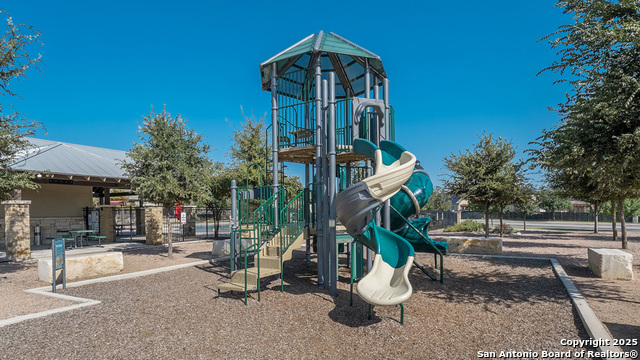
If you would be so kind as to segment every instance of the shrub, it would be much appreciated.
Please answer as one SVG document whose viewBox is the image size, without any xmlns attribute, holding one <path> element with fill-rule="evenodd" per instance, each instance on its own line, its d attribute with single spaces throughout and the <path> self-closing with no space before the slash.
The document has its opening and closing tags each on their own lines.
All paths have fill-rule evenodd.
<svg viewBox="0 0 640 360">
<path fill-rule="evenodd" d="M 475 221 L 468 219 L 458 224 L 456 224 L 448 227 L 443 230 L 445 232 L 471 232 L 480 231 L 484 229 L 483 225 Z"/>
<path fill-rule="evenodd" d="M 503 224 L 503 234 L 512 234 L 514 231 L 513 227 L 507 224 Z M 498 225 L 490 229 L 490 233 L 500 233 L 500 226 Z"/>
</svg>

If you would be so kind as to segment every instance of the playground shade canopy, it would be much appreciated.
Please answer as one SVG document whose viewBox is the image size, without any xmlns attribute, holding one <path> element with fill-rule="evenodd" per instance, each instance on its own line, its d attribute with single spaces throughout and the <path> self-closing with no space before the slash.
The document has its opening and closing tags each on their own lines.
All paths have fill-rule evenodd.
<svg viewBox="0 0 640 360">
<path fill-rule="evenodd" d="M 314 94 L 313 85 L 314 67 L 319 57 L 322 67 L 322 78 L 326 80 L 328 72 L 335 72 L 338 80 L 336 84 L 336 98 L 347 98 L 362 95 L 365 91 L 364 75 L 367 64 L 371 72 L 377 80 L 371 84 L 381 85 L 386 75 L 382 62 L 379 56 L 333 33 L 325 34 L 322 30 L 319 33 L 310 35 L 264 62 L 260 66 L 262 85 L 263 90 L 269 90 L 272 73 L 272 64 L 276 64 L 277 77 L 279 82 L 287 82 L 289 86 L 278 86 L 279 94 L 302 100 L 309 100 L 309 95 Z M 300 72 L 304 72 L 304 76 L 299 76 Z"/>
</svg>

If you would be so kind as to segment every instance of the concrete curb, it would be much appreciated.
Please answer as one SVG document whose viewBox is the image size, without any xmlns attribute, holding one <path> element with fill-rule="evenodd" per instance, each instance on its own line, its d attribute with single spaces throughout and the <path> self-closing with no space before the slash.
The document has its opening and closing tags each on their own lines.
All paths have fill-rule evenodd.
<svg viewBox="0 0 640 360">
<path fill-rule="evenodd" d="M 51 285 L 37 288 L 25 290 L 25 292 L 35 294 L 47 296 L 69 301 L 79 302 L 79 304 L 59 308 L 25 315 L 18 316 L 0 321 L 0 327 L 15 324 L 24 321 L 39 318 L 88 306 L 100 304 L 101 301 L 70 296 L 61 294 L 53 293 Z M 197 261 L 183 264 L 179 264 L 166 267 L 125 274 L 111 276 L 100 278 L 68 283 L 67 288 L 78 287 L 91 284 L 122 280 L 150 275 L 198 265 L 209 264 L 219 261 L 229 260 L 229 257 L 222 257 L 213 259 Z M 58 285 L 57 289 L 62 289 L 62 285 Z"/>
<path fill-rule="evenodd" d="M 536 260 L 549 261 L 556 276 L 564 286 L 585 328 L 591 339 L 597 340 L 602 339 L 605 343 L 613 344 L 613 339 L 609 333 L 590 307 L 584 298 L 558 261 L 554 258 L 523 257 L 500 255 L 485 255 L 463 254 L 449 254 L 455 256 L 464 256 L 486 258 L 493 258 L 523 260 Z M 620 347 L 611 345 L 603 345 L 595 347 L 598 352 L 607 353 L 624 353 Z"/>
</svg>

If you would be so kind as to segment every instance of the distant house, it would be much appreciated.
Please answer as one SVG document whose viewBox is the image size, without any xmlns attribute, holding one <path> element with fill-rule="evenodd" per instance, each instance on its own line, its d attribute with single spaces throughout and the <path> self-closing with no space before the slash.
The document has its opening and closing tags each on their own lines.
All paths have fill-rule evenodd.
<svg viewBox="0 0 640 360">
<path fill-rule="evenodd" d="M 451 202 L 452 203 L 451 208 L 450 210 L 456 212 L 467 211 L 469 207 L 469 203 L 468 200 L 460 198 L 456 195 L 451 195 L 447 200 Z"/>
<path fill-rule="evenodd" d="M 125 158 L 126 152 L 122 151 L 34 138 L 27 138 L 31 146 L 25 151 L 10 165 L 10 170 L 18 172 L 32 171 L 38 175 L 34 181 L 41 185 L 38 190 L 21 189 L 18 193 L 17 199 L 30 200 L 31 234 L 33 242 L 33 226 L 40 226 L 42 230 L 42 238 L 56 236 L 56 228 L 84 229 L 86 219 L 82 209 L 93 206 L 93 198 L 98 197 L 103 204 L 110 204 L 110 189 L 130 189 L 130 181 L 121 167 L 121 163 Z M 4 238 L 4 207 L 0 207 L 0 225 L 2 229 L 0 236 Z"/>
<path fill-rule="evenodd" d="M 589 213 L 591 210 L 591 204 L 589 203 L 577 200 L 571 200 L 571 204 L 573 212 L 580 213 Z"/>
</svg>

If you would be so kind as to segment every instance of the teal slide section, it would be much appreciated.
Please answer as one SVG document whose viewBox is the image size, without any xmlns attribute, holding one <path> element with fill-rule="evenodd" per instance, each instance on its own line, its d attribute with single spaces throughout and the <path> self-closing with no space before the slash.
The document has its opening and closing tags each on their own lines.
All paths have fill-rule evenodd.
<svg viewBox="0 0 640 360">
<path fill-rule="evenodd" d="M 430 221 L 430 216 L 409 221 L 406 219 L 417 213 L 421 207 L 427 203 L 433 191 L 433 185 L 427 173 L 420 169 L 415 169 L 412 175 L 404 184 L 406 188 L 399 191 L 390 199 L 390 204 L 398 213 L 391 210 L 390 229 L 403 240 L 408 241 L 416 252 L 435 253 L 434 245 L 444 255 L 448 250 L 448 243 L 433 241 L 428 234 L 428 228 Z M 406 150 L 400 144 L 390 141 L 381 141 L 379 148 L 370 141 L 357 138 L 354 142 L 354 151 L 365 155 L 375 162 L 376 158 L 376 152 L 378 148 L 382 157 L 382 163 L 387 166 L 398 160 Z M 378 247 L 375 238 L 370 236 L 371 228 L 371 221 L 363 233 L 370 235 L 354 236 L 361 243 L 371 249 L 377 251 Z M 383 204 L 371 202 L 365 210 L 373 209 L 375 205 L 379 206 Z M 361 209 L 350 206 L 349 213 L 354 214 Z M 416 201 L 419 206 L 416 210 Z M 367 203 L 363 200 L 362 205 Z M 411 194 L 407 194 L 407 189 Z"/>
<path fill-rule="evenodd" d="M 393 211 L 391 212 L 390 227 L 394 232 L 404 238 L 412 245 L 416 252 L 435 253 L 434 245 L 441 253 L 446 254 L 448 250 L 448 244 L 444 242 L 433 241 L 428 234 L 428 227 L 431 220 L 429 216 L 423 218 L 419 218 L 409 222 L 412 226 L 407 224 L 406 219 L 418 212 L 410 195 L 404 190 L 400 191 L 390 199 L 390 204 L 399 214 Z M 406 187 L 412 194 L 421 208 L 427 203 L 433 191 L 433 185 L 427 173 L 421 170 L 416 170 L 405 184 Z"/>
<path fill-rule="evenodd" d="M 362 234 L 355 237 L 356 240 L 366 245 L 371 245 L 376 244 L 376 253 L 380 254 L 384 262 L 397 269 L 405 266 L 409 256 L 414 256 L 414 249 L 408 241 L 393 232 L 376 225 L 374 221 L 369 223 L 366 231 Z"/>
</svg>

